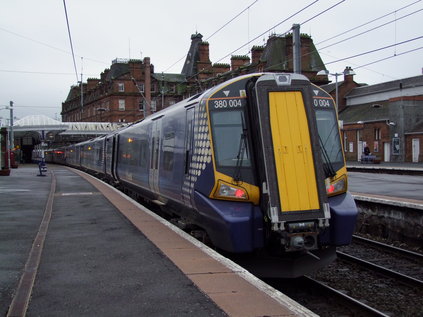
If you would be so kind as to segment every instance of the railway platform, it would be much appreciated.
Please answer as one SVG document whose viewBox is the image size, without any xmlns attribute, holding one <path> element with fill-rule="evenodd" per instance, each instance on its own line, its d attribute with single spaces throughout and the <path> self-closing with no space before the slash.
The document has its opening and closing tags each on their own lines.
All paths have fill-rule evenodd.
<svg viewBox="0 0 423 317">
<path fill-rule="evenodd" d="M 347 161 L 347 170 L 353 172 L 362 172 L 385 173 L 399 174 L 418 175 L 423 175 L 423 163 L 405 163 L 385 162 L 381 162 L 378 164 L 369 164 L 356 161 Z"/>
<path fill-rule="evenodd" d="M 49 165 L 46 176 L 38 176 L 39 170 L 36 165 L 24 165 L 12 171 L 10 176 L 0 178 L 0 315 L 5 316 L 313 316 L 316 315 L 253 276 L 247 271 L 208 248 L 115 189 L 84 173 L 61 166 Z"/>
</svg>

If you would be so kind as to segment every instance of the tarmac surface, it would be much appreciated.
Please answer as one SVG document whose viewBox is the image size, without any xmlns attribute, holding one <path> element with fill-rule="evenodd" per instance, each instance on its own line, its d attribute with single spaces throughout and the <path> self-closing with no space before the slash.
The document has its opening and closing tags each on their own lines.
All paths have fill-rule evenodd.
<svg viewBox="0 0 423 317">
<path fill-rule="evenodd" d="M 80 172 L 59 166 L 50 166 L 46 177 L 36 176 L 39 170 L 33 164 L 12 170 L 11 175 L 0 179 L 0 307 L 0 316 L 110 316 L 315 316 L 314 314 L 252 276 L 237 265 L 226 260 L 171 225 L 165 224 L 156 216 L 149 213 L 146 209 L 114 189 Z"/>
</svg>

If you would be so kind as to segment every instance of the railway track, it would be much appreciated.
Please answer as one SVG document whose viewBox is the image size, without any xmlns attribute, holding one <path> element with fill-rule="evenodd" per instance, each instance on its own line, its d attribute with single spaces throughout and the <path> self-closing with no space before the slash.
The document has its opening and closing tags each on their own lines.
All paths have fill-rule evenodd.
<svg viewBox="0 0 423 317">
<path fill-rule="evenodd" d="M 408 285 L 423 288 L 423 255 L 419 253 L 413 252 L 390 245 L 358 236 L 354 236 L 352 245 L 342 248 L 343 252 L 339 251 L 337 253 L 339 259 L 360 265 L 376 272 L 397 280 Z"/>
<path fill-rule="evenodd" d="M 412 252 L 371 240 L 358 237 L 354 237 L 354 241 L 350 246 L 344 247 L 338 253 L 338 259 L 328 267 L 308 277 L 294 280 L 284 280 L 272 279 L 267 282 L 321 316 L 420 316 L 423 309 L 421 301 L 423 294 L 423 256 L 418 253 Z"/>
<path fill-rule="evenodd" d="M 277 289 L 281 291 L 288 296 L 314 312 L 320 316 L 330 317 L 341 316 L 357 316 L 366 317 L 370 316 L 387 317 L 388 315 L 364 303 L 349 296 L 342 291 L 329 286 L 313 278 L 306 276 L 294 280 L 276 279 L 265 279 L 265 282 Z"/>
</svg>

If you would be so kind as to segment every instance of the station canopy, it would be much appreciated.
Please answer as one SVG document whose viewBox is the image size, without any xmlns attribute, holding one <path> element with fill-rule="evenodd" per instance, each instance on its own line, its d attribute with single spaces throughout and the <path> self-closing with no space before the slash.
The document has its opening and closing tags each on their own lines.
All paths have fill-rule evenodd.
<svg viewBox="0 0 423 317">
<path fill-rule="evenodd" d="M 30 115 L 14 122 L 13 126 L 14 136 L 15 138 L 31 136 L 35 139 L 35 143 L 39 143 L 44 140 L 53 143 L 57 143 L 57 145 L 72 142 L 77 142 L 103 135 L 108 134 L 126 125 L 125 123 L 97 122 L 61 122 L 44 115 Z"/>
</svg>

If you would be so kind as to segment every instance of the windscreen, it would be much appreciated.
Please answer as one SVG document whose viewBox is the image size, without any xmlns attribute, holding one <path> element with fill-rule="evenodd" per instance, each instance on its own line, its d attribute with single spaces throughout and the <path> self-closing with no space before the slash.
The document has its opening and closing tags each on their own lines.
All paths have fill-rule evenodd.
<svg viewBox="0 0 423 317">
<path fill-rule="evenodd" d="M 234 166 L 250 167 L 251 163 L 248 152 L 249 153 L 246 136 L 244 132 L 245 122 L 243 110 L 233 110 L 231 111 L 214 111 L 211 113 L 211 117 L 213 129 L 213 137 L 215 156 L 217 166 L 225 167 L 236 167 Z"/>
<path fill-rule="evenodd" d="M 332 164 L 335 171 L 339 169 L 343 166 L 343 157 L 341 144 L 339 134 L 338 123 L 334 112 L 330 110 L 316 109 L 316 115 L 318 131 L 320 140 L 320 144 L 322 148 L 322 156 L 324 164 Z"/>
</svg>

